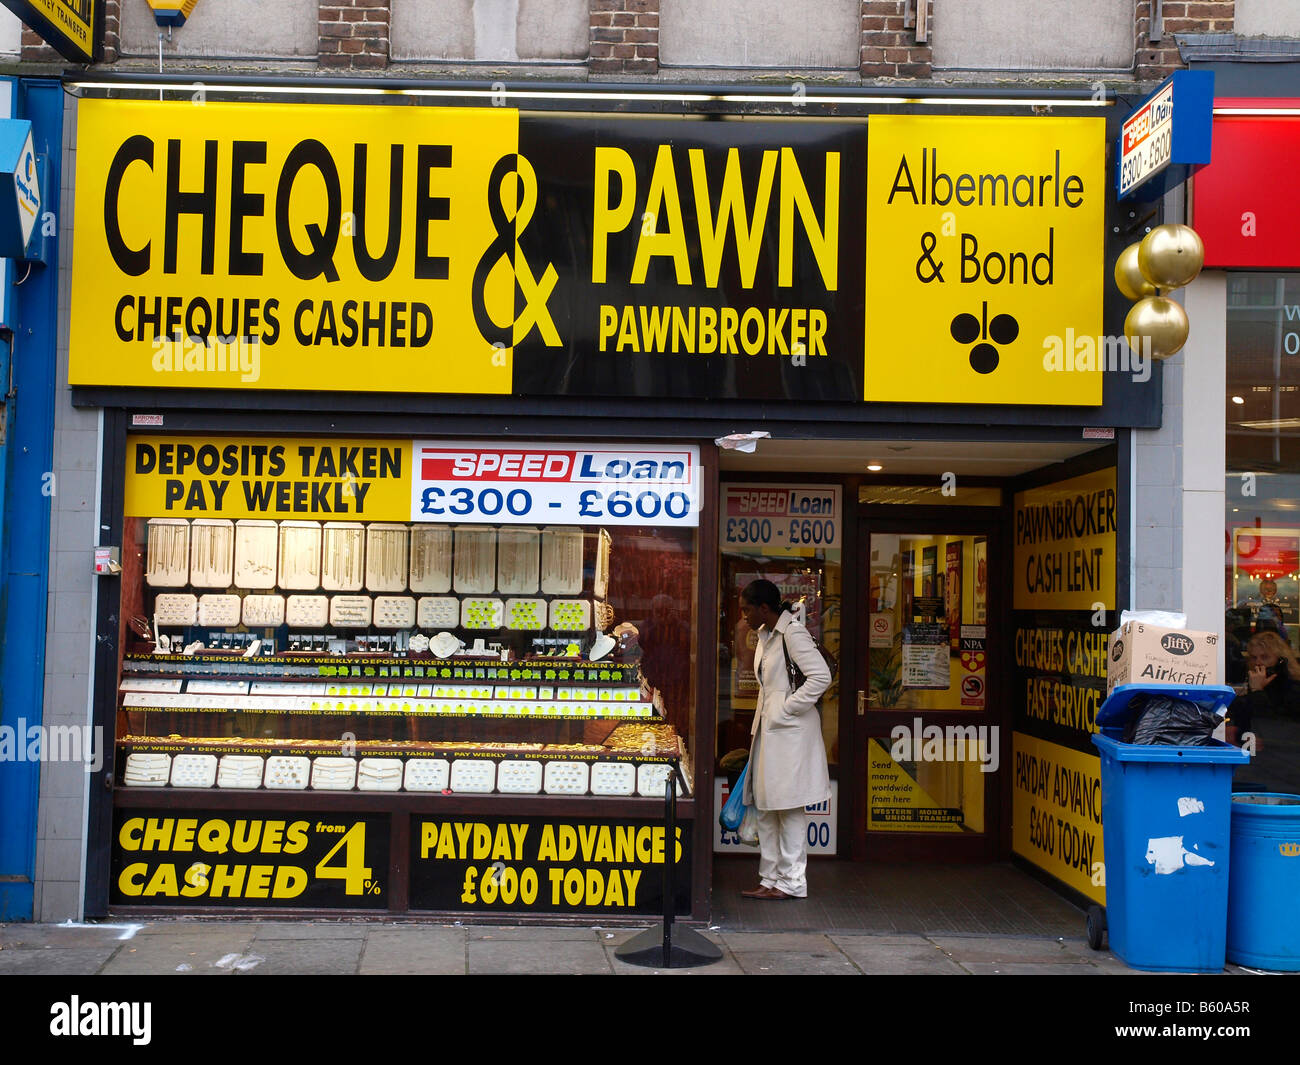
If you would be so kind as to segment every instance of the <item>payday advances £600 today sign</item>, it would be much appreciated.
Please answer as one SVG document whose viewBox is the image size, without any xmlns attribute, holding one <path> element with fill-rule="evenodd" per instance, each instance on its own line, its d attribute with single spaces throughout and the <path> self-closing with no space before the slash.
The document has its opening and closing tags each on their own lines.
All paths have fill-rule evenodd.
<svg viewBox="0 0 1300 1065">
<path fill-rule="evenodd" d="M 1073 380 L 1067 390 L 1041 365 L 1046 335 L 1096 334 L 1101 318 L 1104 123 L 1099 119 L 875 117 L 869 120 L 707 122 L 688 117 L 523 114 L 513 109 L 212 103 L 87 100 L 79 104 L 70 379 L 77 386 L 249 389 L 923 402 L 1097 403 L 1100 386 Z M 996 367 L 971 352 L 992 342 L 999 348 Z M 971 240 L 979 243 L 979 275 L 970 270 Z"/>
</svg>

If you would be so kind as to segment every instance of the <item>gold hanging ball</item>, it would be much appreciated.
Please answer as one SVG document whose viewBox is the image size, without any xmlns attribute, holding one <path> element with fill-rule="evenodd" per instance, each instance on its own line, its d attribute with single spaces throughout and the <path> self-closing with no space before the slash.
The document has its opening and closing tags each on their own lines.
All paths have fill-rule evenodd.
<svg viewBox="0 0 1300 1065">
<path fill-rule="evenodd" d="M 1123 250 L 1118 257 L 1115 265 L 1114 276 L 1117 287 L 1124 296 L 1133 302 L 1156 294 L 1156 288 L 1143 276 L 1138 263 L 1139 242 L 1130 245 Z"/>
<path fill-rule="evenodd" d="M 1158 360 L 1165 359 L 1177 353 L 1185 344 L 1189 334 L 1189 321 L 1184 309 L 1179 303 L 1164 297 L 1149 297 L 1135 304 L 1130 310 L 1125 320 L 1124 333 L 1131 349 L 1145 353 Z"/>
<path fill-rule="evenodd" d="M 1155 287 L 1166 290 L 1182 287 L 1197 277 L 1204 263 L 1204 246 L 1200 237 L 1190 226 L 1179 224 L 1165 224 L 1154 228 L 1139 244 L 1138 263 L 1142 276 Z"/>
</svg>

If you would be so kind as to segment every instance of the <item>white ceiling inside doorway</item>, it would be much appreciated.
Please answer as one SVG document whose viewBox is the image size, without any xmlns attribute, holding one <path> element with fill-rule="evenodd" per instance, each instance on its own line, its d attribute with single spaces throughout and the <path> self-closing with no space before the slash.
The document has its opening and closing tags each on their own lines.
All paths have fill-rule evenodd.
<svg viewBox="0 0 1300 1065">
<path fill-rule="evenodd" d="M 880 475 L 928 475 L 948 472 L 971 476 L 994 477 L 1015 476 L 1105 446 L 1107 442 L 1093 440 L 1061 441 L 912 441 L 906 440 L 868 441 L 761 439 L 753 455 L 723 449 L 720 461 L 721 469 L 728 472 L 859 473 L 869 476 L 867 464 L 881 463 Z"/>
</svg>

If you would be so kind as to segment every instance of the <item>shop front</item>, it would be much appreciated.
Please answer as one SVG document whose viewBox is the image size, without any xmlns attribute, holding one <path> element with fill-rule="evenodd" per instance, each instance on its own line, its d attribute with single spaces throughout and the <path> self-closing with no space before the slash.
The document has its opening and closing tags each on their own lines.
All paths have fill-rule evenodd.
<svg viewBox="0 0 1300 1065">
<path fill-rule="evenodd" d="M 859 860 L 1035 858 L 1012 769 L 1036 754 L 1089 750 L 1097 664 L 1125 591 L 1131 429 L 1159 421 L 1160 367 L 1106 365 L 1123 310 L 1104 280 L 1124 233 L 1104 166 L 1113 108 L 1079 99 L 1044 117 L 1021 104 L 848 116 L 519 112 L 511 108 L 219 101 L 209 92 L 196 125 L 194 102 L 86 98 L 79 103 L 70 359 L 74 404 L 103 409 L 100 539 L 118 570 L 99 579 L 94 719 L 116 743 L 91 795 L 86 912 L 225 911 L 640 919 L 662 911 L 665 864 L 679 914 L 707 919 L 714 852 L 736 849 L 715 827 L 727 753 L 747 746 L 756 688 L 737 592 L 756 575 L 773 578 L 842 665 L 821 713 L 836 795 L 809 823 L 816 849 Z"/>
<path fill-rule="evenodd" d="M 1207 267 L 1215 270 L 1217 310 L 1222 315 L 1226 357 L 1223 404 L 1225 428 L 1224 469 L 1223 605 L 1225 641 L 1225 679 L 1242 693 L 1237 731 L 1254 753 L 1251 764 L 1236 771 L 1238 788 L 1290 793 L 1300 791 L 1299 667 L 1292 667 L 1300 646 L 1300 520 L 1300 465 L 1297 361 L 1300 351 L 1300 233 L 1288 205 L 1296 189 L 1295 164 L 1300 155 L 1300 122 L 1296 117 L 1297 100 L 1272 98 L 1272 81 L 1257 78 L 1257 96 L 1217 99 L 1215 105 L 1216 160 L 1196 180 L 1193 203 L 1196 227 L 1204 233 Z M 1279 674 L 1262 685 L 1251 680 L 1252 668 L 1261 666 Z"/>
</svg>

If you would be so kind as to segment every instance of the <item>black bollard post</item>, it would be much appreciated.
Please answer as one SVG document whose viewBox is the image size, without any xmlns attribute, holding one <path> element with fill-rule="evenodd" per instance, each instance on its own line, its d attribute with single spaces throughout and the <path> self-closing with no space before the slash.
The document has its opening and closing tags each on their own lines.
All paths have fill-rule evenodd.
<svg viewBox="0 0 1300 1065">
<path fill-rule="evenodd" d="M 661 934 L 652 927 L 634 936 L 615 950 L 615 955 L 624 962 L 647 967 L 686 967 L 708 964 L 721 959 L 721 949 L 688 925 L 679 931 L 680 942 L 674 945 L 672 928 L 675 916 L 676 813 L 676 790 L 680 769 L 679 764 L 674 762 L 665 784 L 665 817 L 664 866 L 662 880 L 663 902 L 663 918 Z"/>
</svg>

